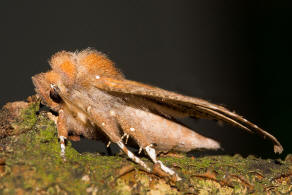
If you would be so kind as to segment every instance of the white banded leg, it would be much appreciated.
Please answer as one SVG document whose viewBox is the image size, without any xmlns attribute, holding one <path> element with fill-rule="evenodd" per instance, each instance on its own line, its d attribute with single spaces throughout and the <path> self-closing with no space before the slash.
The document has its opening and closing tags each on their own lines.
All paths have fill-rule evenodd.
<svg viewBox="0 0 292 195">
<path fill-rule="evenodd" d="M 60 155 L 63 157 L 65 156 L 65 149 L 66 137 L 64 136 L 59 136 L 59 140 L 61 148 L 61 149 Z M 48 112 L 47 115 L 50 120 L 54 121 L 54 122 L 57 126 L 58 122 L 57 124 L 58 117 L 54 115 L 50 112 Z"/>
<path fill-rule="evenodd" d="M 141 159 L 136 156 L 129 150 L 127 148 L 123 143 L 122 141 L 118 141 L 117 144 L 127 155 L 129 158 L 135 162 L 143 167 L 148 171 L 150 172 L 151 170 Z"/>
<path fill-rule="evenodd" d="M 128 141 L 130 135 L 126 133 L 125 132 L 121 138 L 122 141 L 125 137 L 126 138 L 125 143 L 126 145 Z"/>
<path fill-rule="evenodd" d="M 66 137 L 62 136 L 59 136 L 60 143 L 61 149 L 61 156 L 64 157 L 65 155 L 65 147 Z"/>
<path fill-rule="evenodd" d="M 175 175 L 177 179 L 177 181 L 181 180 L 181 178 L 175 173 L 176 172 L 166 166 L 159 160 L 157 160 L 156 153 L 155 149 L 152 147 L 152 143 L 151 145 L 145 147 L 145 150 L 146 152 L 155 164 L 158 163 L 159 163 L 162 170 L 167 173 L 171 175 Z"/>
</svg>

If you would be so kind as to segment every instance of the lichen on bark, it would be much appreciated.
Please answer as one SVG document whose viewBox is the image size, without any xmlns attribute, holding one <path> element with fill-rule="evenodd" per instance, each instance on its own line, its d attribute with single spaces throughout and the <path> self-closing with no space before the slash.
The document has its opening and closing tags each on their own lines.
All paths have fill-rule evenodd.
<svg viewBox="0 0 292 195">
<path fill-rule="evenodd" d="M 160 174 L 158 170 L 150 174 L 122 155 L 107 156 L 96 153 L 78 153 L 69 142 L 66 148 L 66 160 L 60 156 L 60 146 L 58 142 L 56 127 L 53 121 L 49 120 L 45 111 L 39 111 L 39 101 L 30 98 L 30 102 L 19 102 L 7 104 L 0 112 L 0 194 L 116 194 L 205 194 L 216 193 L 223 194 L 266 193 L 270 192 L 291 193 L 292 189 L 292 161 L 289 155 L 286 160 L 264 159 L 253 157 L 244 158 L 239 155 L 232 156 L 222 155 L 207 156 L 198 158 L 185 155 L 174 157 L 159 157 L 165 164 L 175 170 L 184 180 L 176 182 L 166 175 Z M 143 160 L 151 167 L 152 163 L 144 156 Z"/>
</svg>

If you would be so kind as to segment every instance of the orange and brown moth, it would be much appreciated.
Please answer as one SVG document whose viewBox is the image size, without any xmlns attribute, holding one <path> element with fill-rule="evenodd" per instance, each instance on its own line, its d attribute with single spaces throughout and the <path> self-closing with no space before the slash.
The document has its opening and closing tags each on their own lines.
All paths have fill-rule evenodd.
<svg viewBox="0 0 292 195">
<path fill-rule="evenodd" d="M 97 140 L 100 139 L 108 143 L 107 146 L 111 143 L 117 144 L 121 150 L 126 153 L 128 157 L 148 170 L 151 170 L 141 159 L 128 149 L 126 145 L 128 138 L 134 140 L 139 147 L 139 154 L 143 149 L 155 164 L 160 165 L 161 169 L 167 173 L 174 176 L 179 180 L 179 176 L 171 169 L 165 166 L 162 162 L 157 159 L 157 154 L 162 152 L 177 151 L 181 151 L 186 152 L 191 150 L 203 148 L 210 149 L 216 149 L 220 148 L 219 143 L 212 139 L 205 137 L 186 127 L 181 124 L 177 123 L 175 119 L 185 117 L 209 119 L 213 119 L 225 122 L 241 128 L 247 131 L 259 134 L 266 138 L 270 139 L 274 144 L 274 152 L 281 153 L 283 149 L 281 145 L 275 137 L 247 120 L 223 107 L 198 98 L 186 96 L 159 88 L 133 81 L 127 80 L 124 76 L 105 55 L 97 51 L 90 49 L 79 52 L 71 52 L 61 51 L 52 56 L 50 63 L 52 70 L 45 73 L 41 73 L 32 77 L 37 93 L 41 96 L 43 103 L 58 113 L 58 117 L 56 121 L 61 147 L 61 154 L 65 156 L 65 142 L 69 134 Z"/>
</svg>

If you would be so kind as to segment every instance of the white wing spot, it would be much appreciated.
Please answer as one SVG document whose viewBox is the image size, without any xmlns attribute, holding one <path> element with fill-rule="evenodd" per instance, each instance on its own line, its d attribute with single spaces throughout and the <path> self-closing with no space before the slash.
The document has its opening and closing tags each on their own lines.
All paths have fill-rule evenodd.
<svg viewBox="0 0 292 195">
<path fill-rule="evenodd" d="M 102 126 L 105 126 L 105 123 L 103 121 Z"/>
<path fill-rule="evenodd" d="M 100 79 L 100 76 L 98 75 L 96 75 L 96 79 Z"/>
<path fill-rule="evenodd" d="M 134 132 L 135 130 L 136 129 L 132 127 L 131 126 L 130 131 Z"/>
<path fill-rule="evenodd" d="M 116 112 L 115 114 L 115 111 L 111 110 L 110 113 L 111 116 L 115 116 Z"/>
</svg>

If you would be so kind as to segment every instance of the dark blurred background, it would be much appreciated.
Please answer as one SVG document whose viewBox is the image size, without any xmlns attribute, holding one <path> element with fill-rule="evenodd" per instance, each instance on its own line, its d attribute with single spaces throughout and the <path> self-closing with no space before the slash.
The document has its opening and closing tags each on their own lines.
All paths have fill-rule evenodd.
<svg viewBox="0 0 292 195">
<path fill-rule="evenodd" d="M 291 99 L 291 32 L 291 8 L 285 4 L 254 0 L 250 4 L 246 1 L 168 1 L 133 0 L 115 1 L 106 1 L 81 1 L 77 2 L 69 1 L 6 1 L 1 2 L 0 13 L 1 28 L 0 32 L 1 70 L 0 84 L 1 88 L 0 101 L 1 106 L 10 101 L 21 100 L 34 93 L 31 76 L 40 72 L 48 70 L 49 66 L 47 62 L 51 55 L 60 50 L 68 50 L 73 51 L 91 47 L 107 54 L 125 74 L 127 78 L 154 85 L 188 95 L 203 98 L 218 104 L 222 104 L 244 116 L 277 137 L 284 147 L 284 155 L 273 155 L 273 148 L 271 143 L 257 136 L 248 134 L 241 130 L 227 126 L 221 127 L 211 121 L 185 121 L 201 133 L 219 140 L 224 148 L 223 152 L 228 154 L 239 153 L 246 155 L 253 154 L 263 157 L 284 158 L 287 153 L 291 153 L 291 138 L 292 134 L 290 121 Z"/>
</svg>

